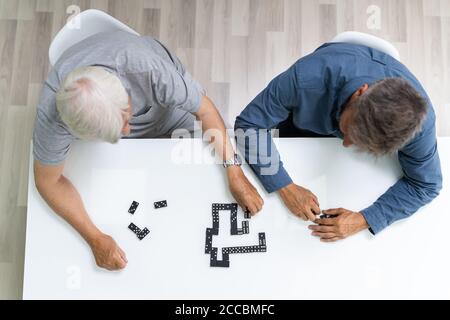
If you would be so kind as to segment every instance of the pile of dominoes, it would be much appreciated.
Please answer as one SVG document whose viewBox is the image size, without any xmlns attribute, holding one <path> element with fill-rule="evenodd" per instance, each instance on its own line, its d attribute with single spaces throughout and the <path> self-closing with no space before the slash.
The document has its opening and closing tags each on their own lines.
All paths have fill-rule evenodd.
<svg viewBox="0 0 450 320">
<path fill-rule="evenodd" d="M 143 240 L 150 232 L 151 231 L 147 228 L 142 229 L 137 226 L 133 223 L 129 223 L 131 224 L 127 228 L 132 231 L 136 235 L 139 240 Z M 139 205 L 139 202 L 135 201 L 133 201 L 128 211 L 130 214 L 134 215 Z M 159 209 L 167 207 L 167 202 L 168 201 L 164 200 L 162 201 L 154 202 L 154 207 L 155 209 Z"/>
</svg>

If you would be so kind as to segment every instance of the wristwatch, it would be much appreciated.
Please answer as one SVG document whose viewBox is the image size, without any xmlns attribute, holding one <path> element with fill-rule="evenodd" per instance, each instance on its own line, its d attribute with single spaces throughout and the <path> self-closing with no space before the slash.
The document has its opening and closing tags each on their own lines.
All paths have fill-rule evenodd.
<svg viewBox="0 0 450 320">
<path fill-rule="evenodd" d="M 223 162 L 223 166 L 226 168 L 234 166 L 242 166 L 242 161 L 239 155 L 238 154 L 234 154 L 234 157 L 231 159 L 227 160 Z"/>
</svg>

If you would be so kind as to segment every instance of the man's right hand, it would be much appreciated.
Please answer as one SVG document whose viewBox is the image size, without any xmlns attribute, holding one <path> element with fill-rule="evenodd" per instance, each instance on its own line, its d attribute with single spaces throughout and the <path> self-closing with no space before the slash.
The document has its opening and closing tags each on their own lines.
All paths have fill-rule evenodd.
<svg viewBox="0 0 450 320">
<path fill-rule="evenodd" d="M 262 198 L 254 186 L 250 182 L 245 175 L 240 167 L 229 167 L 227 170 L 229 185 L 230 190 L 237 203 L 245 210 L 248 210 L 251 215 L 256 215 L 263 208 L 264 202 Z"/>
<path fill-rule="evenodd" d="M 84 207 L 83 202 L 78 192 L 71 182 L 63 174 L 64 164 L 53 166 L 41 164 L 39 161 L 35 160 L 34 165 L 34 172 L 36 187 L 43 198 L 55 212 L 63 218 L 74 227 L 87 242 L 91 248 L 98 266 L 112 271 L 125 268 L 127 261 L 125 254 L 117 245 L 115 241 L 110 237 L 100 232 L 91 220 Z"/>
<path fill-rule="evenodd" d="M 317 198 L 311 191 L 299 186 L 293 183 L 279 190 L 279 193 L 285 204 L 291 212 L 305 221 L 313 221 L 317 220 L 316 215 L 319 215 L 321 211 L 319 203 Z"/>
<path fill-rule="evenodd" d="M 91 248 L 95 258 L 96 262 L 99 267 L 104 268 L 110 271 L 120 270 L 125 268 L 128 262 L 126 256 L 124 252 L 116 243 L 113 238 L 105 234 L 101 234 L 90 241 Z"/>
</svg>

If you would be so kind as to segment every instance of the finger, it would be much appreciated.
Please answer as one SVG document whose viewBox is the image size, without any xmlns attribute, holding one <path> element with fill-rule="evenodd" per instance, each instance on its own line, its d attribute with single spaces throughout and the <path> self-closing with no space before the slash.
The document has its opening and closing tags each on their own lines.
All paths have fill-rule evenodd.
<svg viewBox="0 0 450 320">
<path fill-rule="evenodd" d="M 316 216 L 312 210 L 313 209 L 308 208 L 307 210 L 306 208 L 304 213 L 307 217 L 307 220 L 312 221 L 316 220 Z"/>
<path fill-rule="evenodd" d="M 337 220 L 334 218 L 325 218 L 323 219 L 316 219 L 314 222 L 315 224 L 320 225 L 333 226 L 337 225 Z"/>
<path fill-rule="evenodd" d="M 332 209 L 324 210 L 325 215 L 326 214 L 333 215 L 337 215 L 341 214 L 346 210 L 342 208 L 335 208 L 337 209 Z"/>
<path fill-rule="evenodd" d="M 336 242 L 340 240 L 342 240 L 342 239 L 338 237 L 333 237 L 335 238 L 325 239 L 320 239 L 321 242 L 328 243 Z"/>
<path fill-rule="evenodd" d="M 127 263 L 128 263 L 128 262 L 125 252 L 120 248 L 118 248 L 121 258 Z"/>
<path fill-rule="evenodd" d="M 260 201 L 256 201 L 256 204 L 255 205 L 257 209 L 257 212 L 260 212 L 261 211 L 263 206 L 261 202 Z"/>
<path fill-rule="evenodd" d="M 322 232 L 313 232 L 312 235 L 316 237 L 320 237 L 322 239 L 329 239 L 337 237 L 337 235 L 333 232 L 324 233 Z"/>
<path fill-rule="evenodd" d="M 247 212 L 251 213 L 247 206 L 246 205 L 244 201 L 240 201 L 239 199 L 236 199 L 236 201 L 239 207 L 240 207 L 245 211 L 249 211 Z"/>
<path fill-rule="evenodd" d="M 97 266 L 101 268 L 105 269 L 109 271 L 113 271 L 114 269 L 113 265 L 110 263 L 98 263 Z"/>
<path fill-rule="evenodd" d="M 317 206 L 320 207 L 320 204 L 318 200 L 317 196 L 312 193 L 311 192 L 314 201 Z"/>
<path fill-rule="evenodd" d="M 308 221 L 308 217 L 302 212 L 300 211 L 296 212 L 293 212 L 295 215 L 304 221 Z"/>
<path fill-rule="evenodd" d="M 116 268 L 116 270 L 124 269 L 126 266 L 126 264 L 124 260 L 119 256 L 116 260 L 115 266 Z"/>
<path fill-rule="evenodd" d="M 258 202 L 261 209 L 262 209 L 264 205 L 264 201 L 262 197 L 258 195 Z"/>
<path fill-rule="evenodd" d="M 321 212 L 320 208 L 317 204 L 317 203 L 313 201 L 311 205 L 312 205 L 312 211 L 313 211 L 315 215 L 319 215 Z"/>
<path fill-rule="evenodd" d="M 309 226 L 309 229 L 314 231 L 317 232 L 334 232 L 335 230 L 335 228 L 330 226 L 310 225 L 312 226 Z"/>
<path fill-rule="evenodd" d="M 258 211 L 257 208 L 253 203 L 248 203 L 248 204 L 241 207 L 246 208 L 247 208 L 247 209 L 253 217 Z"/>
</svg>

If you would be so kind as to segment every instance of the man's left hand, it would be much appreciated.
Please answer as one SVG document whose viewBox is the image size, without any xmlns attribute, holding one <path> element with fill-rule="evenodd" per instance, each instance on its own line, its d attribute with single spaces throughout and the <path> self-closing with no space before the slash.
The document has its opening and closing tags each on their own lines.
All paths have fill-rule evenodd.
<svg viewBox="0 0 450 320">
<path fill-rule="evenodd" d="M 354 212 L 343 208 L 336 209 L 324 210 L 323 213 L 327 215 L 336 216 L 333 218 L 318 219 L 313 222 L 317 225 L 312 225 L 308 228 L 313 231 L 312 235 L 320 238 L 321 242 L 335 242 L 346 238 L 368 228 L 369 227 L 362 213 L 358 212 Z"/>
</svg>

